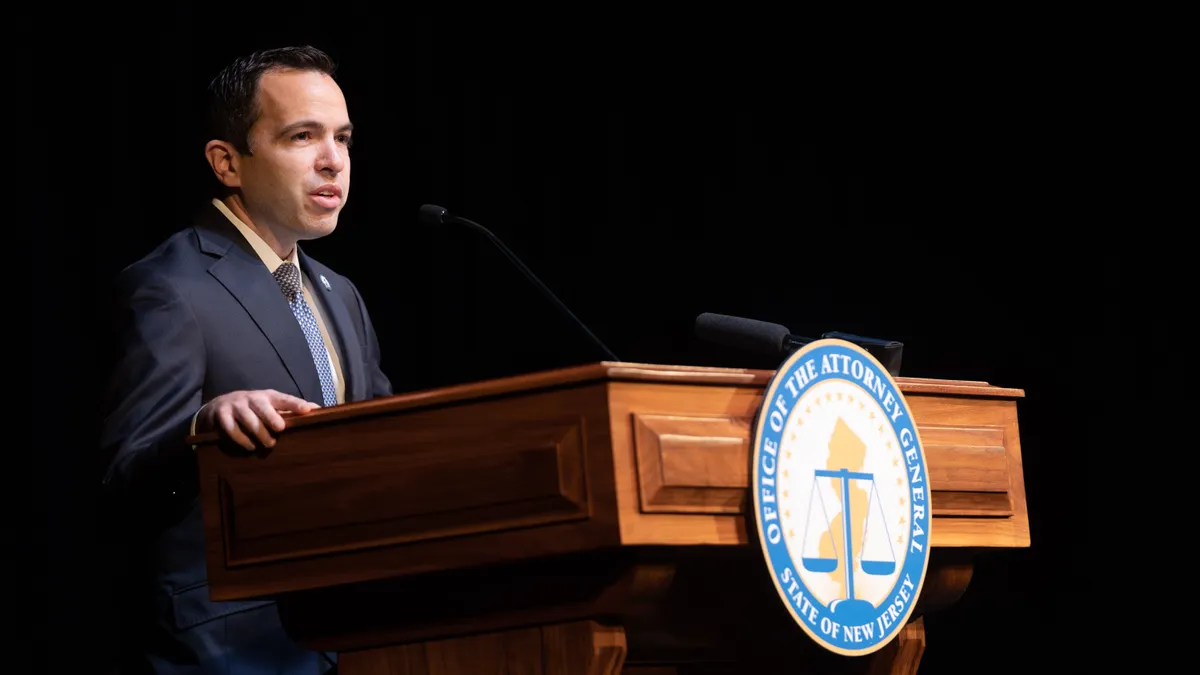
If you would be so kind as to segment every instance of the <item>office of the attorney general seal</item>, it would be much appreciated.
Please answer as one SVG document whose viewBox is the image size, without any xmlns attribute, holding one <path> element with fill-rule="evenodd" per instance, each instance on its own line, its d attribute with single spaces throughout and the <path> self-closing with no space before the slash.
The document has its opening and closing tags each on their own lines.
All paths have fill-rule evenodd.
<svg viewBox="0 0 1200 675">
<path fill-rule="evenodd" d="M 810 343 L 788 356 L 766 389 L 752 439 L 751 468 L 755 532 L 777 592 L 795 621 L 809 636 L 829 650 L 846 655 L 870 654 L 889 643 L 908 620 L 921 590 L 928 563 L 931 519 L 927 466 L 917 428 L 909 409 L 893 378 L 869 353 L 850 342 L 826 339 Z"/>
</svg>

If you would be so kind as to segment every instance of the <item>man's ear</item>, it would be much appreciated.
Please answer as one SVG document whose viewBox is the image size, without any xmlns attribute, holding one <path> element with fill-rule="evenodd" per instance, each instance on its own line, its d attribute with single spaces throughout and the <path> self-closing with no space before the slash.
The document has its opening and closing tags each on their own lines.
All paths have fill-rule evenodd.
<svg viewBox="0 0 1200 675">
<path fill-rule="evenodd" d="M 218 140 L 210 140 L 205 147 L 206 158 L 218 180 L 227 187 L 240 187 L 240 155 L 232 145 L 224 141 Z"/>
</svg>

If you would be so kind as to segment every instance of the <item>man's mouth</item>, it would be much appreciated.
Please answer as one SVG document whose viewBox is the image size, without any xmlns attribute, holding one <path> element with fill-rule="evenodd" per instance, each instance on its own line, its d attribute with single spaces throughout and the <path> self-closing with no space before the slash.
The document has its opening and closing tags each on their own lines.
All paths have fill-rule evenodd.
<svg viewBox="0 0 1200 675">
<path fill-rule="evenodd" d="M 309 194 L 317 204 L 325 208 L 332 209 L 337 207 L 341 200 L 342 196 L 342 191 L 340 187 L 335 185 L 324 185 Z"/>
</svg>

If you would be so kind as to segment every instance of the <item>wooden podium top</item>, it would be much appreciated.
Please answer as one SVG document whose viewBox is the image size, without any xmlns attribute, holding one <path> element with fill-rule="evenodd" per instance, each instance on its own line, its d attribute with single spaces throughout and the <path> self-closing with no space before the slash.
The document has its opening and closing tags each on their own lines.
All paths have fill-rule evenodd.
<svg viewBox="0 0 1200 675">
<path fill-rule="evenodd" d="M 249 457 L 221 450 L 211 433 L 197 437 L 211 594 L 217 600 L 248 598 L 440 571 L 521 562 L 552 555 L 641 547 L 745 546 L 756 542 L 747 526 L 750 445 L 754 415 L 774 371 L 604 362 L 448 387 L 339 406 L 292 417 L 273 450 Z M 1029 534 L 1015 405 L 1025 392 L 974 381 L 951 381 L 895 377 L 913 414 L 928 463 L 934 547 L 1028 547 Z"/>
<path fill-rule="evenodd" d="M 386 414 L 489 397 L 508 395 L 604 381 L 763 388 L 768 384 L 775 371 L 770 370 L 615 362 L 593 363 L 481 381 L 397 395 L 370 401 L 350 403 L 300 416 L 294 416 L 288 422 L 289 430 L 310 425 L 343 422 L 362 415 Z M 904 394 L 936 394 L 949 396 L 1024 398 L 1023 389 L 998 387 L 982 381 L 932 379 L 928 378 L 895 377 L 896 382 Z M 198 444 L 211 443 L 216 437 L 215 432 L 193 436 L 191 442 Z"/>
</svg>

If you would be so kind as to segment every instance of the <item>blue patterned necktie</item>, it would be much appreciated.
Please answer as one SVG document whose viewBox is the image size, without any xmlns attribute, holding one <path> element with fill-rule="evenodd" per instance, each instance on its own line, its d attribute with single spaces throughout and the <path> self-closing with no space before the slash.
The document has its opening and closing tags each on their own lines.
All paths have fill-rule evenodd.
<svg viewBox="0 0 1200 675">
<path fill-rule="evenodd" d="M 284 262 L 272 274 L 279 284 L 306 338 L 322 387 L 324 406 L 328 407 L 336 404 L 336 391 L 329 357 L 312 310 L 305 301 L 301 289 L 301 277 L 297 266 L 289 262 Z"/>
</svg>

